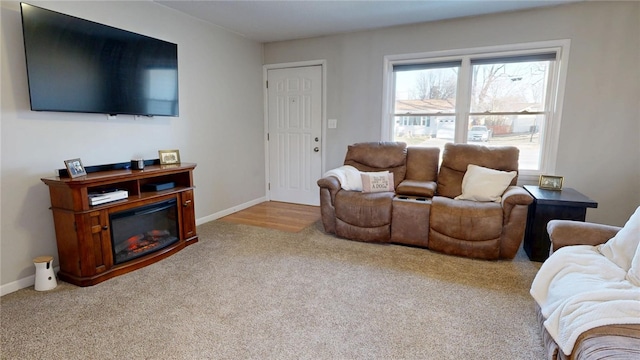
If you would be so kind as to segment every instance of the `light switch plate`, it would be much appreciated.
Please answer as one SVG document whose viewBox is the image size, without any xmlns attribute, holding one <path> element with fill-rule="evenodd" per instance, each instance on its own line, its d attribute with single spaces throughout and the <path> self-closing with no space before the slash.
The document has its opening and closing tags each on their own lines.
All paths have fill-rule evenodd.
<svg viewBox="0 0 640 360">
<path fill-rule="evenodd" d="M 337 128 L 337 119 L 328 119 L 328 128 L 333 129 Z"/>
</svg>

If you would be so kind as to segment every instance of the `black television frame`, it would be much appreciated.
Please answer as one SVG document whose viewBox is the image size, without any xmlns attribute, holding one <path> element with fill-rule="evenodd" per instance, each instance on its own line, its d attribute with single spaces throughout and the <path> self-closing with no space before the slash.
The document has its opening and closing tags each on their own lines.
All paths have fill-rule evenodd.
<svg viewBox="0 0 640 360">
<path fill-rule="evenodd" d="M 30 107 L 32 111 L 45 111 L 118 115 L 159 116 L 179 117 L 179 97 L 178 52 L 177 44 L 25 3 L 20 3 L 24 46 L 29 91 Z"/>
</svg>

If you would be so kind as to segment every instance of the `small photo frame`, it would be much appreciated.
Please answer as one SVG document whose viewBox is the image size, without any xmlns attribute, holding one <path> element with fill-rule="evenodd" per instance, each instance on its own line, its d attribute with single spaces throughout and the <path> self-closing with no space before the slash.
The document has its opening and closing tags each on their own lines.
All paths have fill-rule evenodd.
<svg viewBox="0 0 640 360">
<path fill-rule="evenodd" d="M 78 177 L 87 175 L 86 171 L 82 163 L 80 158 L 76 158 L 76 159 L 65 160 L 64 162 L 67 169 L 68 173 L 71 178 L 76 178 Z"/>
<path fill-rule="evenodd" d="M 179 164 L 180 162 L 180 157 L 179 150 L 158 150 L 160 163 L 162 165 Z"/>
<path fill-rule="evenodd" d="M 540 175 L 539 181 L 539 185 L 538 185 L 540 189 L 553 190 L 559 191 L 562 189 L 563 183 L 564 178 L 562 176 Z"/>
</svg>

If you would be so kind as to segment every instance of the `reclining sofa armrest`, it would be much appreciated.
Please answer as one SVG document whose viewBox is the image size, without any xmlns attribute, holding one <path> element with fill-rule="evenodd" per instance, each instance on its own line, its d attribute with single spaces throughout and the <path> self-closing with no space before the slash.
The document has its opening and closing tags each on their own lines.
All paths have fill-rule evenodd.
<svg viewBox="0 0 640 360">
<path fill-rule="evenodd" d="M 328 189 L 336 191 L 341 188 L 341 184 L 338 178 L 334 176 L 329 176 L 322 178 L 317 181 L 317 184 L 321 187 L 330 188 Z"/>
<path fill-rule="evenodd" d="M 334 176 L 328 176 L 318 180 L 317 183 L 321 190 L 324 188 L 328 190 L 331 196 L 331 203 L 333 204 L 335 200 L 335 195 L 341 188 L 341 184 L 339 180 L 339 179 Z"/>
<path fill-rule="evenodd" d="M 551 242 L 551 253 L 562 247 L 572 245 L 590 245 L 594 246 L 604 243 L 615 235 L 622 228 L 616 226 L 568 220 L 551 220 L 547 225 L 547 229 Z"/>
<path fill-rule="evenodd" d="M 401 182 L 396 189 L 396 194 L 399 195 L 414 196 L 430 198 L 434 196 L 436 189 L 437 185 L 435 181 L 426 181 L 410 180 L 406 179 Z"/>
<path fill-rule="evenodd" d="M 336 193 L 341 190 L 341 184 L 338 178 L 333 176 L 328 176 L 318 180 L 317 183 L 320 189 L 320 204 L 321 216 L 324 228 L 327 233 L 336 233 L 335 201 Z"/>
<path fill-rule="evenodd" d="M 530 205 L 533 201 L 533 197 L 523 188 L 518 186 L 509 186 L 505 191 L 502 196 L 502 204 L 505 222 L 506 223 L 510 217 L 512 209 L 518 205 L 522 205 L 526 206 Z"/>
<path fill-rule="evenodd" d="M 516 186 L 509 186 L 503 194 L 501 203 L 503 214 L 503 228 L 500 245 L 500 258 L 505 259 L 513 259 L 517 252 L 523 239 L 526 226 L 528 209 L 529 205 L 533 202 L 533 198 L 524 188 Z"/>
</svg>

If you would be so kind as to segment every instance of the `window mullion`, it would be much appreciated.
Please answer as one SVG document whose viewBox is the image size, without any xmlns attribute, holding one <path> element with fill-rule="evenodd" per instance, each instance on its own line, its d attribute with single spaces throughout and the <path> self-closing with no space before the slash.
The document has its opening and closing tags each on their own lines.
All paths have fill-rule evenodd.
<svg viewBox="0 0 640 360">
<path fill-rule="evenodd" d="M 545 87 L 546 91 L 546 95 L 544 109 L 548 114 L 545 123 L 544 136 L 540 139 L 541 143 L 540 161 L 541 165 L 540 170 L 543 173 L 555 173 L 555 157 L 550 154 L 556 154 L 558 139 L 551 140 L 551 137 L 557 136 L 559 129 L 559 124 L 556 124 L 557 117 L 557 97 L 553 94 L 557 94 L 558 76 L 558 70 L 560 63 L 558 58 L 549 69 L 550 73 L 544 78 L 547 82 Z M 557 54 L 562 50 L 558 49 Z"/>
<path fill-rule="evenodd" d="M 456 110 L 455 131 L 454 142 L 459 143 L 466 143 L 468 122 L 471 100 L 471 92 L 472 78 L 470 57 L 466 56 L 463 57 L 458 76 L 458 89 L 456 97 Z"/>
</svg>

